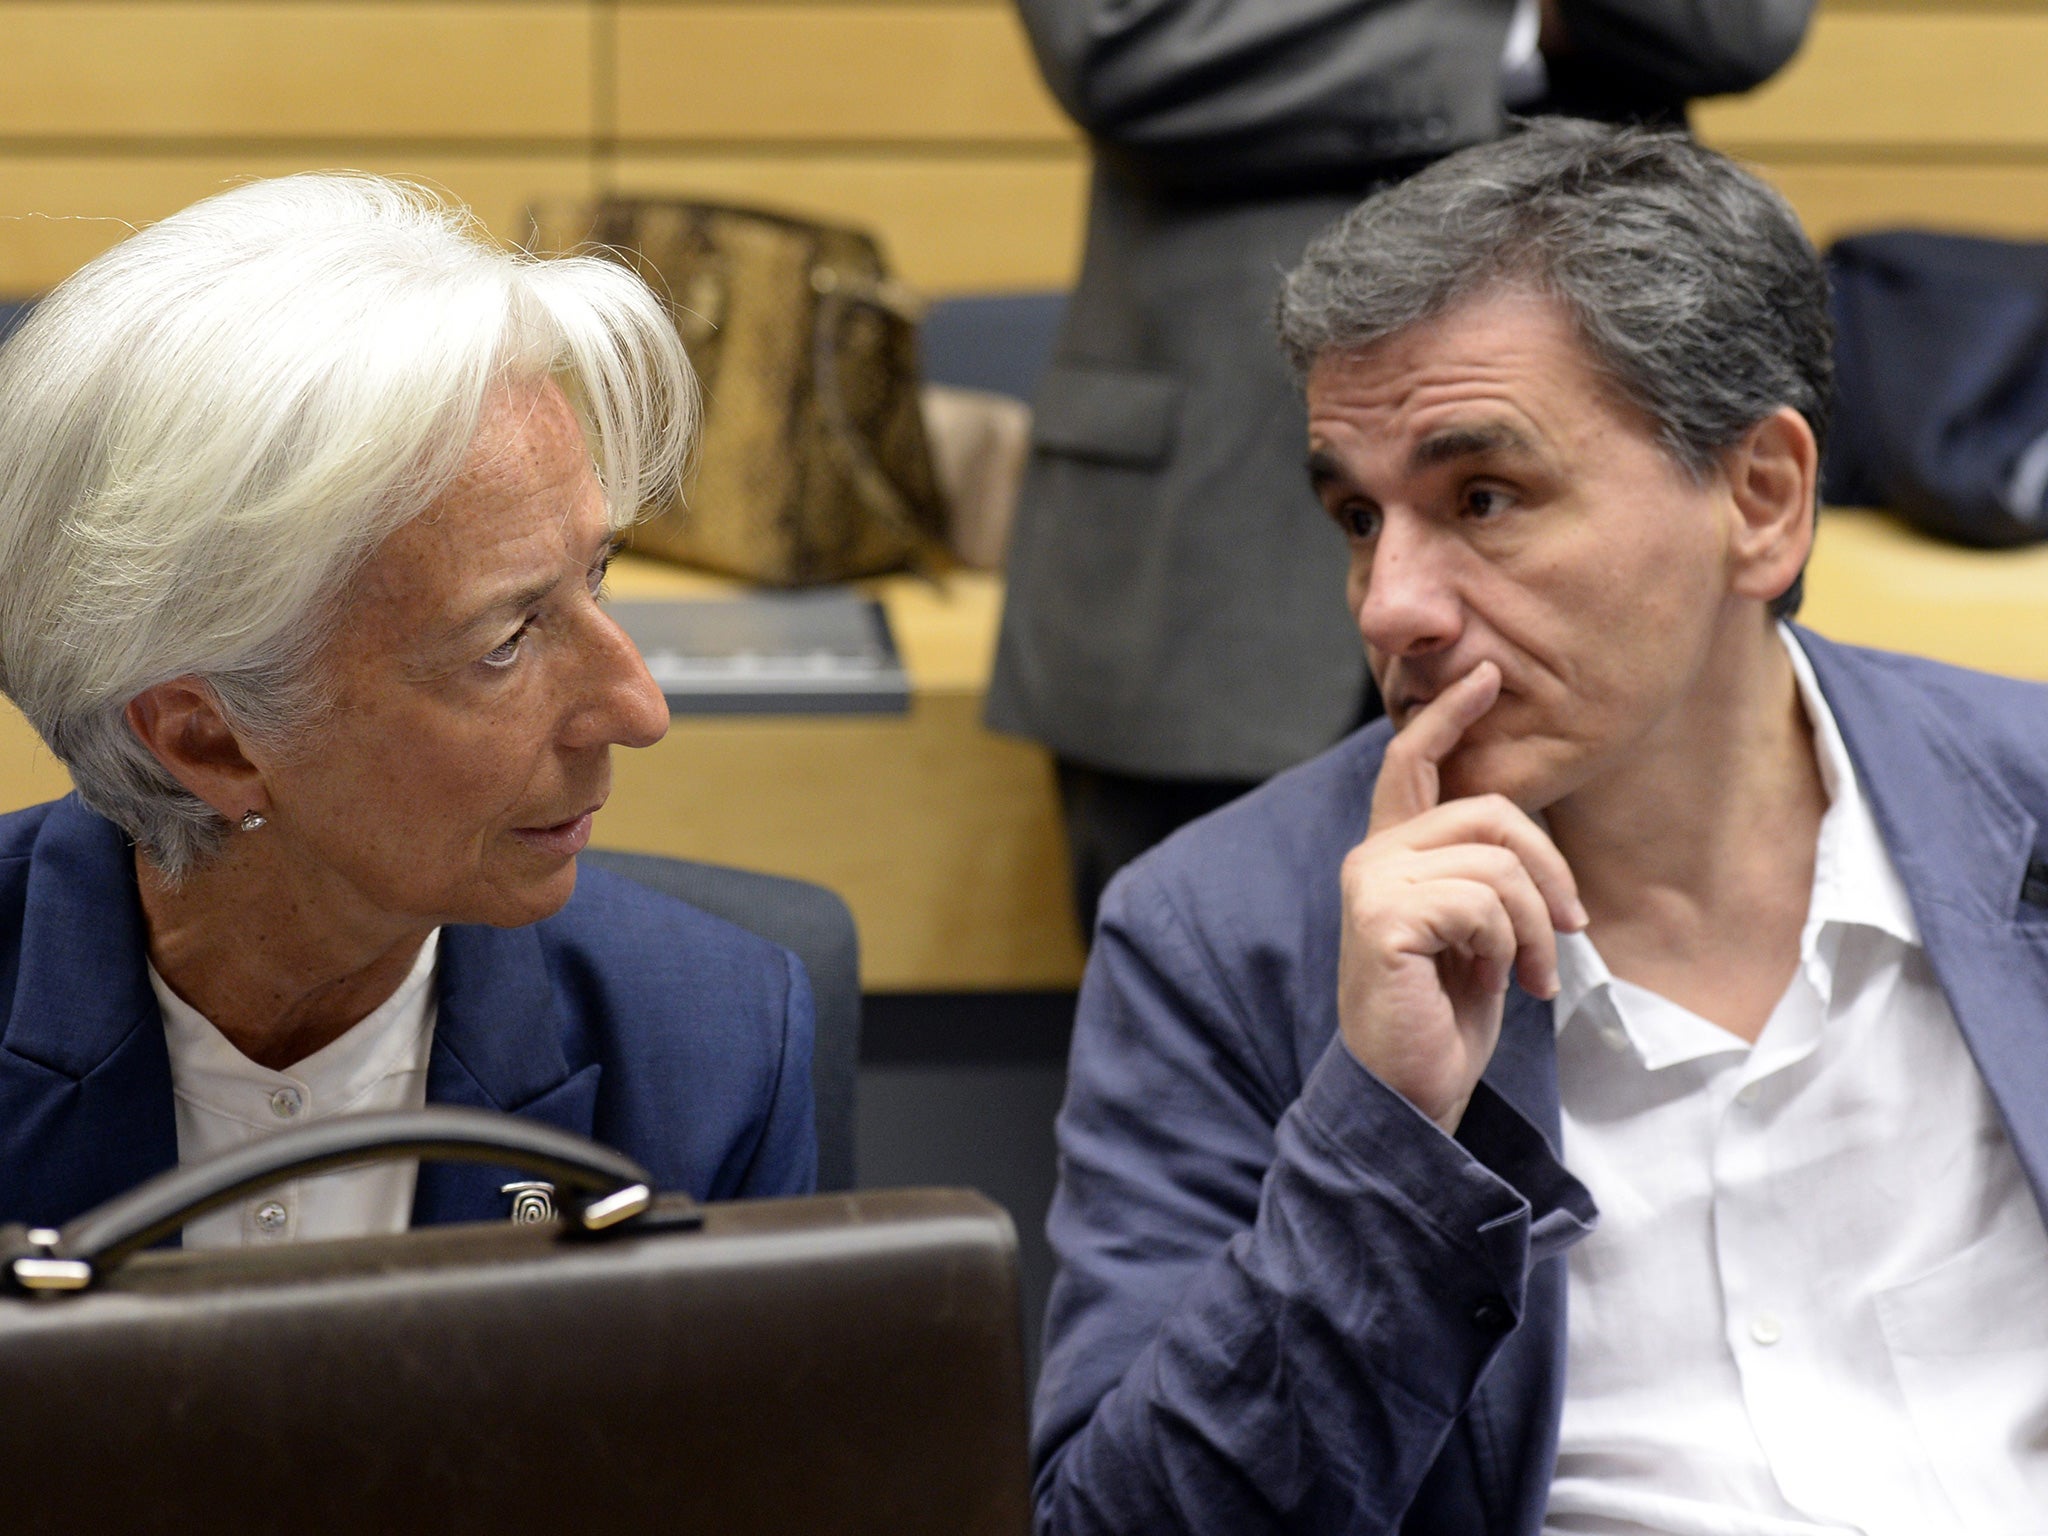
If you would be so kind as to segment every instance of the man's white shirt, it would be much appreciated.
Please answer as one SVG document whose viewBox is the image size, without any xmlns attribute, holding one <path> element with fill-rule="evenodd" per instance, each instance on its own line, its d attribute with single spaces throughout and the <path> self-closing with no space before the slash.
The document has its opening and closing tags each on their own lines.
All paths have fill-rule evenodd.
<svg viewBox="0 0 2048 1536">
<path fill-rule="evenodd" d="M 1912 910 L 1804 654 L 1784 630 L 1828 795 L 1798 972 L 1753 1046 L 1657 995 L 1610 976 L 1592 935 L 1562 935 L 1557 1019 L 1564 1162 L 1597 1200 L 1601 1224 L 1569 1257 L 1567 1384 L 1547 1536 L 1657 1532 L 1672 1536 L 1949 1536 L 2039 1536 L 2048 1530 L 2048 1241 L 2036 1203 L 1926 958 Z"/>
<path fill-rule="evenodd" d="M 149 975 L 164 1019 L 174 1093 L 179 1162 L 185 1165 L 305 1123 L 341 1115 L 423 1108 L 437 1002 L 434 984 L 439 929 L 429 936 L 408 976 L 385 1003 L 328 1045 L 282 1072 L 263 1067 L 243 1055 L 213 1024 L 172 991 L 151 965 Z M 253 1194 L 185 1226 L 182 1241 L 187 1248 L 212 1248 L 404 1231 L 409 1225 L 418 1164 L 407 1159 L 290 1181 Z"/>
</svg>

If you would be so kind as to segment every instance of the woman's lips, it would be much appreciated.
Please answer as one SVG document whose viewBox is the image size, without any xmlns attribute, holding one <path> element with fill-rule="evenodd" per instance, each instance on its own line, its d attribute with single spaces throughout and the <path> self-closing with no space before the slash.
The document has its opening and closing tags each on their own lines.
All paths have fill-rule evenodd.
<svg viewBox="0 0 2048 1536">
<path fill-rule="evenodd" d="M 585 812 L 567 821 L 546 827 L 513 829 L 513 835 L 538 851 L 562 857 L 572 857 L 586 846 L 590 839 L 594 810 Z"/>
</svg>

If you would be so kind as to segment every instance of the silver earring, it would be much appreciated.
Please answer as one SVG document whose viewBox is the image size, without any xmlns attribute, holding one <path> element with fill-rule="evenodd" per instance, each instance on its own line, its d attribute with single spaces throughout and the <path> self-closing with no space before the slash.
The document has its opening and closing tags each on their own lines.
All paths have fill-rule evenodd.
<svg viewBox="0 0 2048 1536">
<path fill-rule="evenodd" d="M 239 827 L 244 832 L 255 832 L 267 824 L 267 817 L 257 810 L 251 809 L 240 818 Z"/>
</svg>

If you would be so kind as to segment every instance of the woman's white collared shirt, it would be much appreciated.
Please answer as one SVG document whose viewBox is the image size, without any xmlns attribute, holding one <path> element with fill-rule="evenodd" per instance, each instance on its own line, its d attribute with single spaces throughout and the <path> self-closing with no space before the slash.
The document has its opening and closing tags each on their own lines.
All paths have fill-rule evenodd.
<svg viewBox="0 0 2048 1536">
<path fill-rule="evenodd" d="M 1674 1536 L 2037 1536 L 2048 1531 L 2048 1242 L 2035 1201 L 1925 955 L 1915 918 L 1809 665 L 1787 633 L 1828 796 L 1798 973 L 1753 1046 L 1655 994 L 1613 978 L 1587 936 L 1564 939 L 1557 1014 L 1564 1162 L 1597 1199 L 1602 1224 L 1569 1258 L 1567 1387 L 1547 1534 L 1648 1531 Z"/>
<path fill-rule="evenodd" d="M 341 1036 L 284 1072 L 251 1062 L 150 967 L 150 979 L 163 1016 L 171 1066 L 180 1164 L 192 1163 L 295 1126 L 340 1115 L 423 1108 L 436 1005 L 437 929 L 426 941 L 410 973 L 387 1001 Z M 418 1162 L 406 1160 L 288 1181 L 211 1213 L 183 1229 L 187 1248 L 213 1248 L 404 1231 L 410 1222 Z"/>
</svg>

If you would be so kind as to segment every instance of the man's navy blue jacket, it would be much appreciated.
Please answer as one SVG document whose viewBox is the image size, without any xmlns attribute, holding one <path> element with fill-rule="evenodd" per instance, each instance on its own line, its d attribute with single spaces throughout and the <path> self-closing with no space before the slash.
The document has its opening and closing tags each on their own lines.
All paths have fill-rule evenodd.
<svg viewBox="0 0 2048 1536">
<path fill-rule="evenodd" d="M 555 916 L 515 930 L 455 924 L 442 930 L 438 962 L 438 1007 L 428 1071 L 427 1102 L 505 1111 L 597 1138 L 642 1162 L 661 1187 L 709 1199 L 800 1193 L 813 1186 L 815 1158 L 811 1084 L 812 1004 L 806 977 L 794 956 L 727 923 L 602 871 L 582 869 L 571 901 Z M 145 931 L 129 845 L 122 832 L 71 797 L 0 818 L 0 1219 L 56 1225 L 178 1162 L 170 1068 L 161 1017 L 146 971 Z M 504 1218 L 506 1170 L 443 1162 L 420 1168 L 413 1224 Z"/>
<path fill-rule="evenodd" d="M 1383 721 L 1174 837 L 1111 884 L 1083 991 L 1059 1136 L 1061 1181 L 1048 1228 L 1059 1256 L 1034 1436 L 1039 1526 L 1064 1536 L 1151 1532 L 1439 1533 L 1443 1536 L 1539 1536 L 1554 1467 L 1565 1364 L 1565 1249 L 1597 1219 L 1589 1196 L 1556 1160 L 1560 1105 L 1550 1005 L 1511 991 L 1498 1050 L 1454 1140 L 1366 1072 L 1335 1038 L 1339 863 L 1366 832 L 1374 780 L 1391 731 Z M 1916 915 L 1926 952 L 2039 1201 L 2048 1169 L 2048 688 L 1829 643 L 1799 632 Z"/>
</svg>

